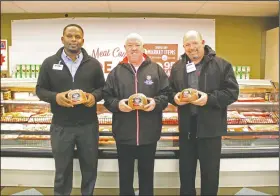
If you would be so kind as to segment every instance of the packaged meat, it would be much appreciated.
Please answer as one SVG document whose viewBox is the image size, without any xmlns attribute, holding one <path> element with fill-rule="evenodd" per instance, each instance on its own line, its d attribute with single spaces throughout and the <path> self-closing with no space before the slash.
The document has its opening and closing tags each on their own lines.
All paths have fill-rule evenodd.
<svg viewBox="0 0 280 196">
<path fill-rule="evenodd" d="M 269 117 L 252 116 L 251 116 L 246 118 L 246 122 L 249 124 L 271 124 L 275 123 L 275 120 L 273 118 Z"/>
<path fill-rule="evenodd" d="M 227 129 L 228 132 L 249 132 L 249 127 L 246 125 L 229 125 Z"/>
<path fill-rule="evenodd" d="M 238 100 L 238 102 L 265 102 L 265 99 L 261 97 L 241 97 L 243 98 L 239 97 Z"/>
<path fill-rule="evenodd" d="M 31 116 L 29 120 L 28 119 L 28 123 L 36 123 L 49 124 L 51 123 L 53 115 L 52 113 L 46 112 L 47 113 L 38 114 Z"/>
<path fill-rule="evenodd" d="M 1 134 L 1 139 L 6 140 L 14 140 L 18 138 L 20 136 L 17 134 Z"/>
<path fill-rule="evenodd" d="M 25 140 L 50 140 L 50 135 L 20 135 L 19 134 L 18 139 Z"/>
<path fill-rule="evenodd" d="M 132 109 L 137 110 L 143 110 L 145 105 L 149 104 L 148 103 L 147 97 L 143 94 L 142 93 L 139 93 L 131 95 L 128 99 L 128 104 Z"/>
<path fill-rule="evenodd" d="M 74 89 L 76 90 L 72 90 L 68 93 L 67 97 L 68 95 L 68 99 L 70 99 L 74 105 L 82 104 L 86 102 L 87 99 L 85 94 L 82 90 L 78 89 Z"/>
<path fill-rule="evenodd" d="M 181 102 L 189 102 L 197 100 L 199 98 L 198 91 L 194 89 L 190 88 L 182 90 L 182 92 L 181 92 L 179 97 Z"/>
<path fill-rule="evenodd" d="M 246 117 L 240 114 L 236 111 L 227 111 L 227 124 L 231 125 L 236 124 L 246 124 L 245 118 Z"/>
<path fill-rule="evenodd" d="M 268 132 L 279 131 L 279 126 L 277 125 L 251 125 L 249 126 L 250 128 L 253 132 Z"/>
<path fill-rule="evenodd" d="M 246 116 L 244 117 L 249 116 L 254 116 L 267 117 L 271 116 L 270 112 L 242 112 L 239 114 Z"/>
</svg>

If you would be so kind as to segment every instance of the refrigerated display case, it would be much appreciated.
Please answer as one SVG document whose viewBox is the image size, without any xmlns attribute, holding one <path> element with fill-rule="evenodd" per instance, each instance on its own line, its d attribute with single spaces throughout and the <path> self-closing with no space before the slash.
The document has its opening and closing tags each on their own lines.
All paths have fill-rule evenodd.
<svg viewBox="0 0 280 196">
<path fill-rule="evenodd" d="M 279 156 L 279 94 L 278 90 L 273 83 L 268 80 L 238 80 L 240 88 L 240 95 L 237 102 L 231 104 L 228 108 L 228 128 L 227 135 L 223 136 L 222 144 L 221 171 L 231 163 L 230 161 L 239 160 L 249 164 L 249 158 L 262 158 L 263 164 L 267 165 L 267 162 L 272 165 L 271 169 L 275 167 L 275 158 Z M 45 158 L 44 165 L 52 156 L 50 141 L 50 134 L 49 130 L 52 116 L 48 103 L 39 100 L 34 93 L 36 82 L 34 79 L 15 79 L 7 78 L 1 80 L 1 93 L 4 93 L 1 102 L 1 157 L 11 159 L 5 159 L 4 166 L 12 171 L 12 168 L 21 168 L 21 166 L 12 167 L 10 163 L 20 158 L 36 158 L 36 161 Z M 173 172 L 178 173 L 178 144 L 179 138 L 177 108 L 171 104 L 164 110 L 162 134 L 157 146 L 155 172 Z M 112 171 L 117 172 L 117 156 L 115 143 L 111 131 L 112 115 L 103 105 L 102 101 L 97 104 L 97 110 L 100 126 L 99 131 L 100 135 L 99 144 L 99 158 L 101 162 L 107 160 L 106 164 L 100 164 L 103 166 L 98 171 L 107 172 Z M 40 166 L 33 164 L 33 167 L 40 170 Z M 223 164 L 223 158 L 226 162 L 230 159 L 229 163 Z M 28 164 L 28 159 L 24 160 Z"/>
<path fill-rule="evenodd" d="M 242 157 L 246 156 L 253 157 L 270 157 L 278 156 L 279 148 L 278 137 L 279 139 L 279 131 L 278 124 L 279 120 L 278 91 L 270 81 L 266 80 L 238 80 L 240 88 L 240 95 L 237 101 L 228 107 L 228 131 L 227 135 L 223 137 L 222 148 L 222 157 Z M 39 100 L 36 96 L 34 92 L 36 82 L 34 80 L 6 79 L 1 82 L 1 91 L 10 92 L 10 96 L 1 102 L 1 148 L 2 156 L 40 156 L 47 155 L 51 158 L 50 137 L 49 127 L 51 122 L 52 114 L 48 103 Z M 163 113 L 163 124 L 162 135 L 157 148 L 157 157 L 166 158 L 178 158 L 178 125 L 177 108 L 170 104 Z M 112 116 L 110 112 L 104 108 L 102 102 L 99 102 L 97 108 L 100 127 L 100 138 L 99 142 L 100 158 L 109 157 L 107 156 L 116 158 L 116 149 L 111 130 Z"/>
</svg>

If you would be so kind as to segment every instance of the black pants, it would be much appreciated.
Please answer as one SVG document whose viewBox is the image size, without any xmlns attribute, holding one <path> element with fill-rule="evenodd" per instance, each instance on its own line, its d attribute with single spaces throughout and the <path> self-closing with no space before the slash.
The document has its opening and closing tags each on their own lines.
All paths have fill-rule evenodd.
<svg viewBox="0 0 280 196">
<path fill-rule="evenodd" d="M 73 174 L 73 161 L 74 149 L 75 145 L 77 146 L 78 156 L 80 165 L 81 175 L 82 175 L 81 190 L 82 195 L 93 195 L 97 175 L 98 153 L 98 138 L 99 140 L 98 124 L 96 123 L 86 125 L 71 127 L 64 127 L 52 124 L 50 129 L 51 133 L 51 142 L 52 150 L 55 161 L 55 170 L 54 195 L 70 195 L 72 190 Z"/>
<path fill-rule="evenodd" d="M 221 137 L 207 138 L 196 138 L 197 122 L 196 118 L 192 118 L 191 123 L 191 132 L 190 139 L 188 139 L 188 134 L 183 132 L 180 133 L 180 152 L 179 159 L 180 181 L 181 185 L 180 190 L 180 195 L 196 195 L 195 183 L 197 163 L 198 159 L 200 163 L 201 181 L 201 195 L 217 195 L 219 183 L 220 158 L 221 154 Z"/>
<path fill-rule="evenodd" d="M 135 146 L 131 145 L 117 144 L 118 159 L 119 171 L 119 183 L 120 195 L 131 195 L 129 196 L 135 195 L 133 186 L 134 168 L 134 163 L 135 159 L 138 159 L 138 166 L 139 188 L 139 195 L 153 195 L 153 189 L 154 167 L 154 161 L 157 143 L 152 143 L 154 144 Z"/>
</svg>

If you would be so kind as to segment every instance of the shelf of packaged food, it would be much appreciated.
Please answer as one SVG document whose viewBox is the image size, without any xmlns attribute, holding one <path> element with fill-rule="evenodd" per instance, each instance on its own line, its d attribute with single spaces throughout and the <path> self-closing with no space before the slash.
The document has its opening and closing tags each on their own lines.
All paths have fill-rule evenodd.
<svg viewBox="0 0 280 196">
<path fill-rule="evenodd" d="M 266 87 L 271 87 L 271 80 L 257 79 L 237 79 L 238 84 L 241 86 L 252 86 L 256 87 L 258 86 L 263 87 L 268 86 Z"/>
<path fill-rule="evenodd" d="M 234 102 L 234 103 L 229 106 L 229 107 L 232 106 L 242 106 L 240 107 L 249 106 L 254 106 L 252 107 L 257 106 L 278 106 L 279 104 L 279 102 Z"/>
<path fill-rule="evenodd" d="M 1 100 L 1 104 L 29 104 L 34 105 L 32 104 L 37 105 L 49 105 L 49 103 L 44 101 L 36 100 Z M 102 100 L 96 103 L 100 104 L 104 104 L 104 101 Z"/>
</svg>

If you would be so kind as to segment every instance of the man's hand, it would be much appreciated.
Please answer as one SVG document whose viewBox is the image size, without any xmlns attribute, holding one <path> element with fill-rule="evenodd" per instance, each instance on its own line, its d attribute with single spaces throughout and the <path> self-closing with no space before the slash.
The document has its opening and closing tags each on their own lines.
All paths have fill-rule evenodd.
<svg viewBox="0 0 280 196">
<path fill-rule="evenodd" d="M 90 93 L 85 93 L 87 99 L 85 103 L 83 104 L 87 107 L 92 107 L 95 103 L 95 97 Z"/>
<path fill-rule="evenodd" d="M 199 106 L 203 106 L 207 103 L 208 97 L 209 96 L 205 93 L 200 91 L 198 91 L 198 93 L 200 96 L 200 98 L 196 100 L 191 102 L 191 104 Z"/>
<path fill-rule="evenodd" d="M 179 92 L 174 96 L 174 100 L 177 105 L 181 106 L 189 103 L 190 102 L 181 102 L 179 96 L 181 92 Z"/>
<path fill-rule="evenodd" d="M 148 98 L 146 99 L 150 102 L 148 104 L 144 106 L 144 111 L 149 112 L 153 110 L 154 110 L 154 109 L 156 105 L 155 100 L 152 98 Z"/>
<path fill-rule="evenodd" d="M 69 89 L 69 91 L 58 93 L 56 96 L 56 100 L 57 104 L 63 107 L 74 107 L 71 101 L 71 99 L 70 101 L 67 97 L 66 99 L 66 95 L 71 91 Z"/>
<path fill-rule="evenodd" d="M 122 99 L 119 103 L 119 110 L 123 112 L 131 112 L 132 110 L 132 108 L 126 104 L 126 101 L 128 101 L 128 99 Z"/>
</svg>

